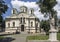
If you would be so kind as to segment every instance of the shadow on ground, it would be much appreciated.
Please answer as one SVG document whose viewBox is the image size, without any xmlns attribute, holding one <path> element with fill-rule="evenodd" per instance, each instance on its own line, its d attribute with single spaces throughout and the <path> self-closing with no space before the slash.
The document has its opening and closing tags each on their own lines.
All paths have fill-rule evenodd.
<svg viewBox="0 0 60 42">
<path fill-rule="evenodd" d="M 0 36 L 5 36 L 12 35 L 21 34 L 19 33 L 10 33 L 8 34 L 0 34 Z"/>
<path fill-rule="evenodd" d="M 16 39 L 11 37 L 7 37 L 3 39 L 0 39 L 0 42 L 11 42 Z"/>
<path fill-rule="evenodd" d="M 12 35 L 14 34 L 0 34 L 0 36 L 5 36 Z"/>
</svg>

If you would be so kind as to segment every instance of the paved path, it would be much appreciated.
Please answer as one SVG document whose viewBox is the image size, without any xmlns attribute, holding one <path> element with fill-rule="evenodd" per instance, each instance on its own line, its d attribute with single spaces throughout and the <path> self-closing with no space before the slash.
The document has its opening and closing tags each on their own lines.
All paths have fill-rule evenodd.
<svg viewBox="0 0 60 42">
<path fill-rule="evenodd" d="M 13 42 L 26 42 L 26 39 L 27 35 L 25 34 L 15 34 L 17 35 L 13 35 L 3 36 L 6 37 L 11 37 L 15 39 L 16 40 L 10 41 Z"/>
<path fill-rule="evenodd" d="M 0 32 L 0 36 L 2 36 L 6 37 L 4 40 L 0 41 L 1 42 L 26 42 L 26 37 L 30 35 L 37 35 L 35 34 L 13 34 L 15 35 L 4 33 L 5 32 L 1 33 Z"/>
</svg>

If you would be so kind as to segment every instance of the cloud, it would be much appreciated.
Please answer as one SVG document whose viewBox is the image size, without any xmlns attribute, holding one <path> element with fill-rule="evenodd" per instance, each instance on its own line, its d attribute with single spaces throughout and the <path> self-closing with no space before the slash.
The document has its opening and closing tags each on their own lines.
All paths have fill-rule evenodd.
<svg viewBox="0 0 60 42">
<path fill-rule="evenodd" d="M 39 12 L 39 8 L 37 4 L 35 3 L 37 2 L 32 2 L 26 1 L 28 2 L 20 1 L 14 0 L 16 1 L 11 1 L 12 7 L 15 8 L 19 9 L 21 5 L 22 6 L 25 6 L 29 8 L 27 9 L 32 8 L 36 11 L 34 12 L 37 17 L 42 20 L 44 18 L 42 14 Z"/>
<path fill-rule="evenodd" d="M 37 2 L 31 2 L 27 1 L 27 2 L 14 0 L 15 1 L 11 1 L 12 6 L 13 8 L 17 8 L 19 11 L 20 6 L 25 6 L 29 8 L 34 8 L 35 12 L 34 12 L 37 17 L 42 20 L 43 19 L 47 19 L 49 18 L 44 18 L 42 14 L 39 12 L 39 8 L 37 4 L 35 3 Z M 54 8 L 57 12 L 59 18 L 60 16 L 60 0 L 56 0 L 58 3 L 57 4 Z"/>
<path fill-rule="evenodd" d="M 29 8 L 36 8 L 37 7 L 38 9 L 38 4 L 37 6 L 36 2 L 32 2 L 26 1 L 28 2 L 20 1 L 11 1 L 13 7 L 15 8 L 19 8 L 20 6 L 24 6 L 23 5 L 28 7 Z"/>
<path fill-rule="evenodd" d="M 53 8 L 57 11 L 57 15 L 59 19 L 60 17 L 60 0 L 55 0 L 57 1 L 57 5 Z"/>
</svg>

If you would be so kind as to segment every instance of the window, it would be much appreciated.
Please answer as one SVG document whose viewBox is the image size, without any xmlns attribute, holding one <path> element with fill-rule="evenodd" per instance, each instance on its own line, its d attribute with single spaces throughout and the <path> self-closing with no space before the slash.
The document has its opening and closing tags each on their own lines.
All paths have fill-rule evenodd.
<svg viewBox="0 0 60 42">
<path fill-rule="evenodd" d="M 15 27 L 15 22 L 13 22 L 13 27 Z"/>
<path fill-rule="evenodd" d="M 23 12 L 23 8 L 21 8 L 21 12 Z"/>
<path fill-rule="evenodd" d="M 24 8 L 24 12 L 28 11 L 27 10 L 27 8 Z"/>
<path fill-rule="evenodd" d="M 23 18 L 23 23 L 25 23 L 25 18 Z"/>
<path fill-rule="evenodd" d="M 31 14 L 33 14 L 33 11 L 31 9 Z"/>
<path fill-rule="evenodd" d="M 10 27 L 10 23 L 8 23 L 8 27 Z"/>
<path fill-rule="evenodd" d="M 13 8 L 13 14 L 15 14 L 15 10 Z"/>
<path fill-rule="evenodd" d="M 23 7 L 20 8 L 20 11 L 25 13 L 26 11 L 27 13 L 27 8 L 23 6 Z"/>
<path fill-rule="evenodd" d="M 21 8 L 21 12 L 24 12 L 24 8 Z"/>
<path fill-rule="evenodd" d="M 16 10 L 17 9 L 13 8 L 13 14 L 16 14 Z"/>
<path fill-rule="evenodd" d="M 38 27 L 38 23 L 36 23 L 36 29 Z"/>
<path fill-rule="evenodd" d="M 20 23 L 25 23 L 25 17 L 21 18 L 23 17 L 20 18 Z"/>
<path fill-rule="evenodd" d="M 19 23 L 22 23 L 22 16 L 20 20 L 21 22 Z"/>
<path fill-rule="evenodd" d="M 33 22 L 31 22 L 31 27 L 33 27 Z"/>
<path fill-rule="evenodd" d="M 23 8 L 23 12 L 27 11 L 25 9 L 25 8 Z"/>
</svg>

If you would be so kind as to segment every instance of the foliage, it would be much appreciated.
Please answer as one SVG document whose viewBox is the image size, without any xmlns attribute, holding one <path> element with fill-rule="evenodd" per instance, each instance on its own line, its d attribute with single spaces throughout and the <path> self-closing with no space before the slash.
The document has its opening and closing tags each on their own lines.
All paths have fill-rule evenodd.
<svg viewBox="0 0 60 42">
<path fill-rule="evenodd" d="M 56 27 L 58 26 L 58 22 L 57 13 L 54 17 L 55 21 L 55 29 L 58 29 Z"/>
<path fill-rule="evenodd" d="M 49 20 L 42 20 L 41 23 L 40 27 L 43 28 L 46 33 L 48 33 L 50 28 Z"/>
<path fill-rule="evenodd" d="M 5 31 L 5 21 L 3 20 L 1 27 L 2 27 L 1 30 L 1 31 Z"/>
<path fill-rule="evenodd" d="M 6 12 L 8 8 L 8 7 L 3 0 L 0 0 L 0 27 L 2 27 L 3 19 L 2 14 Z"/>
<path fill-rule="evenodd" d="M 0 0 L 0 23 L 1 23 L 3 19 L 2 14 L 6 12 L 8 8 L 8 7 L 3 0 Z"/>
<path fill-rule="evenodd" d="M 57 4 L 57 1 L 56 0 L 40 0 L 37 3 L 39 5 L 40 8 L 40 10 L 42 14 L 45 14 L 45 16 L 49 16 L 50 26 L 52 28 L 51 25 L 53 24 L 51 23 L 53 18 L 55 21 L 53 23 L 55 23 L 54 25 L 56 25 L 56 23 L 57 21 L 56 21 L 57 17 L 56 16 L 57 15 L 57 12 L 54 10 L 54 7 Z M 56 18 L 55 17 L 56 17 Z M 54 18 L 55 18 L 55 19 Z"/>
<path fill-rule="evenodd" d="M 0 24 L 3 20 L 3 18 L 0 14 Z"/>
<path fill-rule="evenodd" d="M 56 12 L 53 8 L 55 8 L 53 7 L 57 4 L 56 0 L 40 0 L 36 3 L 39 5 L 41 13 L 46 14 L 51 14 L 52 18 L 53 16 Z"/>
<path fill-rule="evenodd" d="M 2 14 L 6 12 L 8 8 L 8 7 L 3 0 L 0 0 L 0 14 Z"/>
<path fill-rule="evenodd" d="M 60 20 L 58 22 L 60 25 Z"/>
</svg>

